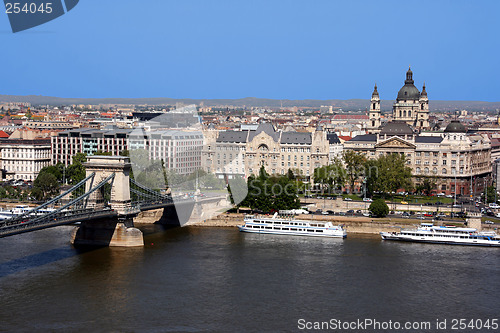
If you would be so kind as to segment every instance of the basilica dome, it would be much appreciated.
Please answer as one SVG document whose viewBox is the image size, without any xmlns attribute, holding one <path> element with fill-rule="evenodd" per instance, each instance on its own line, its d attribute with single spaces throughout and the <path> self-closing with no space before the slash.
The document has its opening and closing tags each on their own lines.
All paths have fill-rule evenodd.
<svg viewBox="0 0 500 333">
<path fill-rule="evenodd" d="M 406 84 L 399 90 L 397 98 L 399 100 L 418 100 L 420 97 L 420 91 L 412 84 Z"/>
<path fill-rule="evenodd" d="M 414 80 L 412 78 L 412 74 L 413 74 L 410 68 L 409 68 L 406 74 L 406 76 L 405 85 L 400 89 L 398 93 L 397 100 L 418 100 L 420 97 L 420 91 L 416 88 L 414 84 Z"/>
</svg>

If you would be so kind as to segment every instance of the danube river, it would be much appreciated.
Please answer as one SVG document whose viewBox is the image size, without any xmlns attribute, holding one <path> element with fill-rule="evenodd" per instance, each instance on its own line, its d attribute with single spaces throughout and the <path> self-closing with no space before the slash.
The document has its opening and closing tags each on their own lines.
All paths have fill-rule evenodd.
<svg viewBox="0 0 500 333">
<path fill-rule="evenodd" d="M 295 331 L 323 323 L 323 331 L 336 325 L 371 320 L 382 325 L 378 331 L 390 331 L 388 323 L 432 323 L 430 329 L 405 330 L 415 332 L 474 332 L 477 328 L 451 330 L 454 320 L 464 319 L 484 326 L 500 320 L 500 248 L 482 248 L 381 241 L 378 236 L 351 235 L 344 240 L 239 233 L 236 228 L 177 228 L 165 230 L 158 226 L 149 225 L 144 228 L 146 246 L 142 248 L 103 248 L 85 251 L 76 250 L 69 243 L 70 227 L 61 227 L 0 239 L 0 331 L 129 332 L 260 332 Z M 372 326 L 362 326 L 345 332 L 374 331 Z M 442 330 L 435 329 L 439 322 Z M 500 331 L 491 327 L 489 331 Z"/>
</svg>

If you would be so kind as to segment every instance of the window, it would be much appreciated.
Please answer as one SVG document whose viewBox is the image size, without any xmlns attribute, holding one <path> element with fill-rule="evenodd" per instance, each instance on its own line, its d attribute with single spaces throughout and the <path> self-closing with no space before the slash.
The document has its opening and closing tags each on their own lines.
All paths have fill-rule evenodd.
<svg viewBox="0 0 500 333">
<path fill-rule="evenodd" d="M 442 174 L 447 174 L 447 169 L 445 168 L 442 169 Z"/>
<path fill-rule="evenodd" d="M 421 171 L 420 167 L 417 167 L 416 170 L 417 175 L 419 173 L 421 173 Z"/>
</svg>

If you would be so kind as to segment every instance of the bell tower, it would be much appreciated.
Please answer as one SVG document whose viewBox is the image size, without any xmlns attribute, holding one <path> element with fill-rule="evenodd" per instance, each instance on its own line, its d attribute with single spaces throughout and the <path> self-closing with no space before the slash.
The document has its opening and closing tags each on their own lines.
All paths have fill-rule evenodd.
<svg viewBox="0 0 500 333">
<path fill-rule="evenodd" d="M 420 130 L 429 128 L 429 111 L 428 98 L 426 90 L 425 83 L 424 82 L 423 86 L 419 101 L 420 107 L 417 113 L 416 123 L 416 127 L 420 129 Z"/>
<path fill-rule="evenodd" d="M 367 129 L 370 134 L 377 133 L 381 124 L 381 122 L 380 117 L 381 119 L 380 99 L 379 94 L 377 90 L 377 85 L 375 84 L 373 93 L 372 94 L 370 108 L 369 113 L 369 117 Z"/>
</svg>

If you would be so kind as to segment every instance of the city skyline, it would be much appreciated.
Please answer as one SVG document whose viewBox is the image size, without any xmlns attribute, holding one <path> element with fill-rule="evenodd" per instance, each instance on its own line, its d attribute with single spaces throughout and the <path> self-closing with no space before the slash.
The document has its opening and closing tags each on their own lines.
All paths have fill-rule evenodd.
<svg viewBox="0 0 500 333">
<path fill-rule="evenodd" d="M 170 2 L 144 2 L 139 9 L 136 2 L 122 1 L 118 7 L 115 2 L 103 1 L 99 5 L 83 2 L 69 13 L 42 26 L 14 34 L 10 32 L 6 14 L 0 17 L 5 62 L 4 77 L 1 93 L 7 95 L 35 95 L 88 98 L 147 98 L 158 97 L 208 99 L 256 97 L 278 99 L 366 99 L 376 82 L 382 100 L 392 100 L 404 77 L 402 73 L 411 65 L 416 86 L 421 87 L 425 81 L 431 100 L 458 100 L 497 101 L 495 86 L 499 66 L 495 56 L 499 49 L 495 34 L 499 27 L 494 16 L 500 5 L 493 1 L 474 3 L 463 1 L 420 2 L 418 6 L 393 1 L 348 3 L 324 1 L 305 4 L 295 1 L 265 3 L 237 4 L 221 1 L 207 3 L 192 1 L 188 3 Z"/>
</svg>

